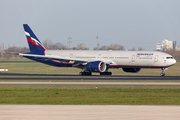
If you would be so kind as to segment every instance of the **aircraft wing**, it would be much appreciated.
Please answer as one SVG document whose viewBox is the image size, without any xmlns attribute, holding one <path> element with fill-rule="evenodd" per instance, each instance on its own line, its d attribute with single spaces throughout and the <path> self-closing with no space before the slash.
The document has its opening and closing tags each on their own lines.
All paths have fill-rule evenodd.
<svg viewBox="0 0 180 120">
<path fill-rule="evenodd" d="M 66 57 L 57 56 L 53 55 L 43 55 L 31 54 L 27 54 L 19 53 L 20 56 L 31 57 L 35 57 L 49 59 L 60 61 L 67 62 L 71 61 L 75 61 L 77 63 L 82 63 L 80 64 L 85 63 L 89 62 L 86 60 L 72 58 Z"/>
<path fill-rule="evenodd" d="M 4 52 L 7 54 L 11 54 L 23 56 L 28 57 L 34 57 L 48 59 L 54 60 L 61 61 L 65 62 L 74 61 L 74 65 L 73 66 L 85 65 L 89 62 L 93 62 L 91 61 L 85 60 L 72 58 L 66 57 L 57 56 L 53 55 L 44 55 L 30 54 L 19 53 L 11 52 Z M 103 62 L 107 64 L 112 64 L 112 62 L 106 62 L 108 61 L 104 62 L 106 61 Z"/>
<path fill-rule="evenodd" d="M 19 53 L 13 52 L 3 52 L 6 54 L 10 54 L 19 55 Z"/>
</svg>

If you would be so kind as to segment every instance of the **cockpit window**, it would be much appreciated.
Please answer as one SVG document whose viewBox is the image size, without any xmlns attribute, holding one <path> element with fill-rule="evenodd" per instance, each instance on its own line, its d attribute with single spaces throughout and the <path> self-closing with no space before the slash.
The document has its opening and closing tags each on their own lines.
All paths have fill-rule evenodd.
<svg viewBox="0 0 180 120">
<path fill-rule="evenodd" d="M 173 57 L 166 57 L 166 59 L 173 59 Z"/>
</svg>

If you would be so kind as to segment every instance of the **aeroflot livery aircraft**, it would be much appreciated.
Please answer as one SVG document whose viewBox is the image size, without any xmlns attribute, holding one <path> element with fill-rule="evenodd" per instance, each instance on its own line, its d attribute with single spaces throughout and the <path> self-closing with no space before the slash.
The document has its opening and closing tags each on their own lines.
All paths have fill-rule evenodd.
<svg viewBox="0 0 180 120">
<path fill-rule="evenodd" d="M 143 68 L 161 68 L 162 70 L 161 76 L 165 75 L 164 70 L 165 72 L 165 68 L 169 67 L 175 64 L 176 60 L 170 55 L 162 52 L 152 51 L 111 51 L 113 50 L 107 51 L 85 51 L 79 50 L 75 51 L 71 50 L 46 50 L 45 48 L 35 35 L 28 25 L 24 23 L 24 28 L 26 37 L 29 45 L 30 51 L 29 53 L 22 53 L 24 54 L 19 53 L 21 56 L 46 64 L 59 67 L 74 67 L 79 68 L 83 70 L 83 72 L 80 72 L 80 75 L 91 75 L 92 72 L 97 72 L 101 74 L 99 75 L 111 75 L 112 73 L 107 71 L 112 68 L 122 68 L 124 72 L 131 72 L 135 73 L 140 71 L 142 67 Z"/>
</svg>

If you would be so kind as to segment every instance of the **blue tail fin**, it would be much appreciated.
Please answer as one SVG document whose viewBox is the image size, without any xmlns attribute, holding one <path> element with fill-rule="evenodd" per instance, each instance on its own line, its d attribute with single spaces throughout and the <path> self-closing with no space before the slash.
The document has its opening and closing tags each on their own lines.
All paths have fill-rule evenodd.
<svg viewBox="0 0 180 120">
<path fill-rule="evenodd" d="M 23 24 L 25 32 L 26 37 L 29 45 L 31 55 L 32 54 L 44 55 L 45 54 L 45 50 L 46 50 L 42 43 L 40 42 L 31 29 L 27 24 Z"/>
</svg>

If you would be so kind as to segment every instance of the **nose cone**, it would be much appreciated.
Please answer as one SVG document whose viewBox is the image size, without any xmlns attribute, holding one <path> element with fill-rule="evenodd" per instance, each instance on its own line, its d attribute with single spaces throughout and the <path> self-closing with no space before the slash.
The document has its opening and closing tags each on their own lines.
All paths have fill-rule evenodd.
<svg viewBox="0 0 180 120">
<path fill-rule="evenodd" d="M 175 58 L 174 60 L 173 58 L 169 63 L 170 66 L 174 65 L 176 62 Z"/>
<path fill-rule="evenodd" d="M 176 62 L 176 60 L 174 59 L 168 59 L 166 62 L 167 66 L 171 66 L 175 64 Z"/>
<path fill-rule="evenodd" d="M 172 64 L 174 65 L 176 62 L 175 58 L 174 60 L 173 58 Z"/>
</svg>

